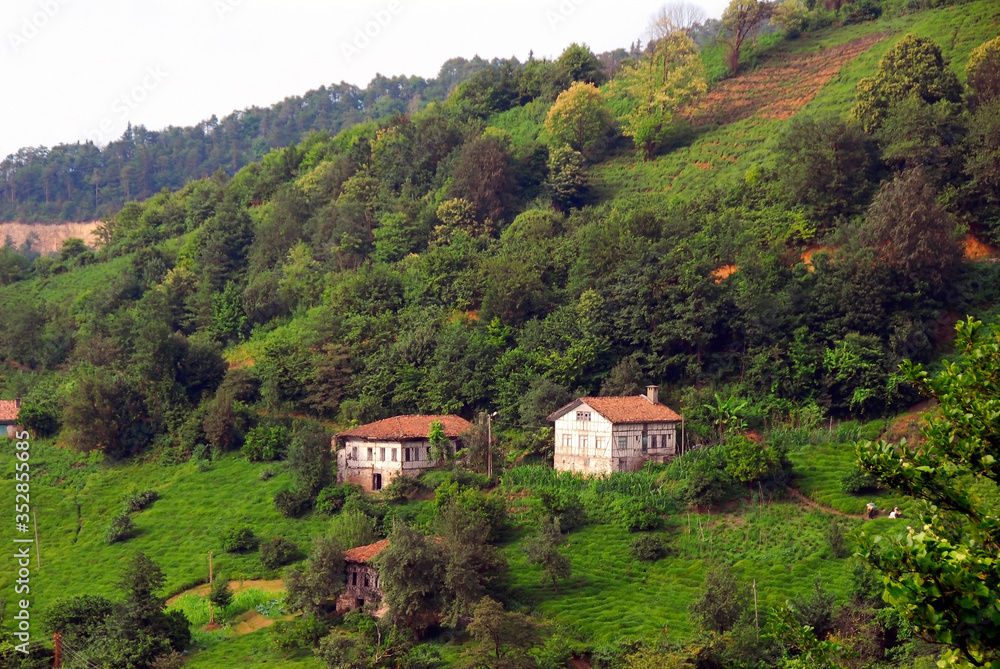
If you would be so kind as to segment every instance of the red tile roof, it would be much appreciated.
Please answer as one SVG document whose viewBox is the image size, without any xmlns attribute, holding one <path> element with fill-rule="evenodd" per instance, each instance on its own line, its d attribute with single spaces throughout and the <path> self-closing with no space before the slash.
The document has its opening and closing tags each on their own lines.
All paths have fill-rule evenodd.
<svg viewBox="0 0 1000 669">
<path fill-rule="evenodd" d="M 665 405 L 658 403 L 653 405 L 645 395 L 622 397 L 582 397 L 558 410 L 549 416 L 547 420 L 554 421 L 581 405 L 585 404 L 613 423 L 679 422 L 683 419 L 679 414 Z"/>
<path fill-rule="evenodd" d="M 344 553 L 345 561 L 357 563 L 366 563 L 372 559 L 388 547 L 389 543 L 388 539 L 384 539 L 375 543 L 350 549 Z"/>
<path fill-rule="evenodd" d="M 0 422 L 13 422 L 17 420 L 19 412 L 20 404 L 20 400 L 0 400 Z"/>
<path fill-rule="evenodd" d="M 447 437 L 456 438 L 470 427 L 470 423 L 461 417 L 453 415 L 436 416 L 432 415 L 405 415 L 385 419 L 344 431 L 335 436 L 339 437 L 358 437 L 372 439 L 386 439 L 395 440 L 422 439 L 426 440 L 429 436 L 431 424 L 435 421 L 440 421 Z"/>
</svg>

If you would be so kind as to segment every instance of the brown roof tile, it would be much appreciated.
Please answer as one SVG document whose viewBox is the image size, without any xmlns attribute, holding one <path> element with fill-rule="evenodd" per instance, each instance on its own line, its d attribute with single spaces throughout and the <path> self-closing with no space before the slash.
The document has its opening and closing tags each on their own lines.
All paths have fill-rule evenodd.
<svg viewBox="0 0 1000 669">
<path fill-rule="evenodd" d="M 388 539 L 384 539 L 375 543 L 350 549 L 344 553 L 345 561 L 359 563 L 365 563 L 371 560 L 390 545 Z"/>
<path fill-rule="evenodd" d="M 581 404 L 586 404 L 612 423 L 678 422 L 683 419 L 679 414 L 665 405 L 661 404 L 652 404 L 645 395 L 622 397 L 582 397 L 558 410 L 549 416 L 547 420 L 554 421 Z"/>
<path fill-rule="evenodd" d="M 17 420 L 19 414 L 20 402 L 19 400 L 0 400 L 0 421 L 5 422 L 12 422 Z"/>
<path fill-rule="evenodd" d="M 335 436 L 339 437 L 358 437 L 372 439 L 390 439 L 394 440 L 415 439 L 427 439 L 430 432 L 430 426 L 435 421 L 440 421 L 447 437 L 455 438 L 470 427 L 470 423 L 461 417 L 453 415 L 436 416 L 432 415 L 405 415 L 385 419 L 344 431 Z"/>
</svg>

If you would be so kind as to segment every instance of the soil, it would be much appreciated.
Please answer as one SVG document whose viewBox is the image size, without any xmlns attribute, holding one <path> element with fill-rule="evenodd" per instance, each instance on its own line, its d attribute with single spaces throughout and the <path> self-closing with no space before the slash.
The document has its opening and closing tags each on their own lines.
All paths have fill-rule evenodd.
<svg viewBox="0 0 1000 669">
<path fill-rule="evenodd" d="M 71 237 L 81 238 L 88 247 L 95 248 L 97 241 L 94 231 L 101 223 L 99 220 L 89 222 L 41 223 L 0 222 L 0 240 L 11 239 L 15 247 L 20 247 L 28 238 L 33 236 L 31 245 L 32 249 L 45 253 L 53 253 L 59 251 L 64 240 Z"/>
<path fill-rule="evenodd" d="M 831 507 L 825 506 L 806 496 L 797 489 L 790 487 L 786 487 L 786 489 L 792 497 L 811 508 L 817 509 L 830 514 L 842 517 L 851 518 L 866 518 L 865 514 L 850 514 Z"/>
</svg>

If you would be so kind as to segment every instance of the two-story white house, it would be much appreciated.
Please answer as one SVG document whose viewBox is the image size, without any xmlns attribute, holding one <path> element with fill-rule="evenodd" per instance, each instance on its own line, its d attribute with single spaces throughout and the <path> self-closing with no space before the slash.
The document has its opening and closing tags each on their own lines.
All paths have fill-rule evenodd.
<svg viewBox="0 0 1000 669">
<path fill-rule="evenodd" d="M 555 424 L 554 468 L 558 470 L 578 472 L 586 474 L 605 474 L 617 471 L 637 471 L 647 461 L 666 462 L 677 454 L 682 437 L 683 417 L 658 401 L 658 386 L 649 386 L 645 395 L 622 397 L 582 397 L 559 409 L 547 418 Z"/>
<path fill-rule="evenodd" d="M 337 451 L 338 483 L 346 482 L 359 485 L 366 491 L 377 491 L 388 485 L 392 479 L 400 475 L 416 477 L 422 472 L 439 466 L 440 462 L 432 457 L 429 436 L 432 423 L 439 421 L 450 443 L 451 453 L 456 452 L 460 448 L 459 436 L 470 427 L 470 423 L 461 417 L 453 415 L 404 415 L 381 420 L 338 433 L 333 439 L 333 448 Z"/>
</svg>

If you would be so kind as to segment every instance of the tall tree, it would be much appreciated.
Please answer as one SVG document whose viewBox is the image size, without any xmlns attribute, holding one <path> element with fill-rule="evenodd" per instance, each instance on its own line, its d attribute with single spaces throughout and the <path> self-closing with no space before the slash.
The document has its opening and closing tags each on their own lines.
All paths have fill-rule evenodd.
<svg viewBox="0 0 1000 669">
<path fill-rule="evenodd" d="M 754 38 L 764 21 L 769 18 L 771 10 L 771 4 L 765 0 L 732 0 L 723 13 L 721 23 L 721 29 L 727 49 L 726 54 L 726 62 L 731 74 L 735 74 L 739 69 L 740 56 L 745 42 L 748 38 Z"/>
</svg>

